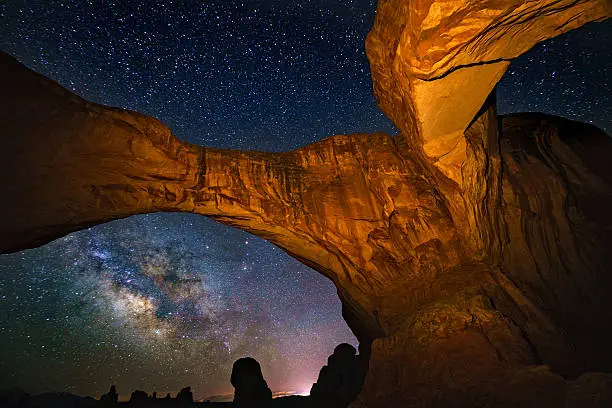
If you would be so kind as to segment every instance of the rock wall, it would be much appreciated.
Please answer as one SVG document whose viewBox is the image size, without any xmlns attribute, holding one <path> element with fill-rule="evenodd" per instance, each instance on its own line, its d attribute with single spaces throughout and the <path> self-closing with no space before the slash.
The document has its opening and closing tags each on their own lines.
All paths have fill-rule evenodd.
<svg viewBox="0 0 612 408">
<path fill-rule="evenodd" d="M 7 170 L 0 173 L 3 196 L 0 220 L 0 251 L 9 252 L 35 246 L 84 227 L 135 214 L 157 211 L 186 211 L 205 215 L 267 239 L 332 280 L 343 303 L 343 315 L 372 358 L 362 393 L 353 405 L 372 407 L 410 406 L 417 407 L 568 407 L 599 406 L 610 394 L 612 363 L 611 303 L 612 225 L 612 176 L 605 165 L 612 152 L 610 137 L 591 126 L 535 113 L 497 117 L 493 81 L 504 72 L 506 61 L 540 40 L 605 16 L 608 3 L 593 1 L 486 1 L 482 2 L 381 0 L 368 48 L 378 102 L 403 132 L 395 138 L 384 134 L 334 136 L 291 152 L 271 153 L 210 149 L 181 142 L 159 121 L 139 114 L 89 103 L 26 68 L 6 54 L 0 54 L 2 101 L 0 120 L 3 147 L 0 153 Z M 418 88 L 443 85 L 464 102 L 455 106 L 437 105 L 435 95 L 422 100 Z M 436 107 L 444 126 L 431 122 L 424 110 Z M 481 68 L 498 70 L 487 80 Z M 440 146 L 440 157 L 430 146 Z M 511 38 L 521 38 L 520 47 Z M 456 74 L 465 79 L 451 81 Z"/>
<path fill-rule="evenodd" d="M 393 406 L 401 395 L 406 406 L 425 407 L 602 407 L 611 403 L 612 357 L 609 346 L 612 340 L 612 329 L 606 324 L 612 312 L 609 294 L 612 287 L 611 256 L 606 249 L 612 241 L 612 216 L 606 213 L 612 198 L 610 172 L 605 167 L 604 155 L 612 153 L 612 142 L 608 136 L 591 126 L 539 114 L 520 114 L 500 118 L 500 178 L 479 177 L 500 192 L 499 198 L 481 197 L 478 216 L 498 228 L 490 230 L 491 249 L 487 254 L 472 252 L 468 242 L 462 240 L 462 259 L 456 266 L 423 269 L 388 296 L 387 301 L 406 313 L 399 326 L 387 336 L 373 340 L 369 373 L 362 396 L 363 406 Z M 584 389 L 590 389 L 588 398 Z"/>
</svg>

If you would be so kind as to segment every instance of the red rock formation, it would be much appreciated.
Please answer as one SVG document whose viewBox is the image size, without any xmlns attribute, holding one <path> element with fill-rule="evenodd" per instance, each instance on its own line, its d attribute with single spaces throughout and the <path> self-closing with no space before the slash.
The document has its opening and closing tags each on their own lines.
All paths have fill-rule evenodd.
<svg viewBox="0 0 612 408">
<path fill-rule="evenodd" d="M 464 161 L 466 148 L 463 134 L 487 97 L 508 67 L 510 60 L 520 55 L 541 41 L 578 27 L 587 22 L 602 20 L 609 16 L 612 6 L 609 0 L 478 0 L 379 0 L 374 26 L 368 36 L 366 45 L 374 82 L 374 89 L 381 107 L 403 133 L 410 145 L 422 147 L 428 158 L 451 179 L 461 184 L 461 165 Z"/>
<path fill-rule="evenodd" d="M 2 159 L 8 170 L 0 173 L 3 197 L 0 221 L 0 251 L 9 252 L 42 244 L 71 231 L 132 214 L 159 211 L 188 211 L 208 216 L 263 237 L 330 278 L 337 287 L 346 320 L 362 342 L 363 351 L 371 352 L 370 369 L 356 407 L 438 407 L 595 406 L 592 399 L 609 397 L 609 377 L 589 371 L 612 372 L 612 332 L 606 325 L 612 316 L 611 292 L 612 236 L 612 177 L 605 167 L 612 150 L 609 136 L 591 126 L 543 115 L 531 114 L 496 117 L 494 92 L 486 96 L 505 67 L 494 61 L 510 59 L 540 40 L 606 15 L 602 1 L 485 1 L 481 2 L 381 0 L 374 28 L 367 41 L 376 91 L 381 106 L 403 132 L 395 139 L 384 134 L 335 136 L 291 152 L 269 153 L 209 149 L 181 142 L 159 121 L 136 113 L 92 104 L 27 69 L 5 54 L 0 57 L 2 100 L 0 127 L 3 137 Z M 468 95 L 455 111 L 431 98 L 443 124 L 431 122 L 421 91 L 442 84 L 453 86 L 452 98 Z M 497 73 L 485 76 L 482 69 L 494 67 Z"/>
</svg>

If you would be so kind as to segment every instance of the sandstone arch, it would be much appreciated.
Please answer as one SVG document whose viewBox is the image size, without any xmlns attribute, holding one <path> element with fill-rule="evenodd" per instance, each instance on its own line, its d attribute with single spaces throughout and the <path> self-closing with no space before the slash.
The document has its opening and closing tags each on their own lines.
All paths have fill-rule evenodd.
<svg viewBox="0 0 612 408">
<path fill-rule="evenodd" d="M 2 100 L 0 116 L 5 170 L 0 176 L 4 196 L 0 221 L 0 251 L 9 252 L 42 244 L 71 231 L 132 214 L 159 211 L 188 211 L 205 215 L 263 237 L 333 280 L 343 303 L 343 315 L 362 343 L 371 346 L 370 372 L 356 405 L 437 407 L 500 406 L 587 406 L 581 393 L 605 385 L 601 374 L 577 377 L 588 371 L 612 372 L 612 333 L 605 323 L 612 317 L 610 245 L 612 241 L 612 176 L 605 167 L 612 145 L 606 134 L 591 126 L 538 114 L 496 117 L 494 86 L 509 60 L 539 41 L 593 20 L 605 19 L 610 9 L 607 1 L 419 1 L 381 0 L 367 47 L 379 104 L 403 132 L 395 139 L 384 134 L 335 136 L 287 153 L 244 152 L 206 148 L 181 142 L 159 121 L 139 114 L 90 103 L 25 68 L 5 53 L 0 56 Z M 472 86 L 487 85 L 466 99 L 457 113 L 436 98 L 435 90 L 456 83 L 456 95 L 466 95 Z M 445 124 L 430 121 L 433 106 Z M 512 38 L 523 38 L 518 48 Z M 442 45 L 432 39 L 445 38 Z"/>
</svg>

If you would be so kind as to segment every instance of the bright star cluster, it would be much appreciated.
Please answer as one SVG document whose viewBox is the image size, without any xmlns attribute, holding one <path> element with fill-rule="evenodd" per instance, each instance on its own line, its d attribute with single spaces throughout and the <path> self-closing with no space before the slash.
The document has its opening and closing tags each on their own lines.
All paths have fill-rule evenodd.
<svg viewBox="0 0 612 408">
<path fill-rule="evenodd" d="M 20 387 L 29 392 L 66 391 L 82 395 L 100 395 L 114 382 L 123 396 L 138 388 L 163 394 L 191 385 L 197 398 L 232 392 L 229 379 L 232 362 L 248 354 L 259 360 L 272 391 L 307 391 L 338 342 L 357 343 L 341 316 L 341 307 L 332 283 L 263 240 L 194 214 L 152 214 L 132 217 L 68 235 L 38 249 L 0 256 L 0 388 Z M 395 128 L 376 106 L 363 41 L 373 22 L 376 0 L 245 1 L 95 0 L 52 0 L 44 2 L 9 0 L 0 4 L 0 48 L 88 100 L 141 112 L 161 119 L 182 140 L 213 147 L 273 151 L 290 150 L 334 134 L 381 131 L 396 134 Z M 612 26 L 605 23 L 594 24 L 539 46 L 514 62 L 498 88 L 500 112 L 543 111 L 594 123 L 609 131 L 612 127 L 610 93 Z"/>
</svg>

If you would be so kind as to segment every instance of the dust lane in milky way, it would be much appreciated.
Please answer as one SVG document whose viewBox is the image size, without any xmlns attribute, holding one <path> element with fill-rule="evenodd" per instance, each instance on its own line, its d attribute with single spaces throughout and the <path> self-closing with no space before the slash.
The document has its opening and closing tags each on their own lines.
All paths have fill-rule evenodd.
<svg viewBox="0 0 612 408">
<path fill-rule="evenodd" d="M 83 394 L 95 394 L 105 390 L 111 382 L 118 384 L 124 394 L 138 387 L 160 392 L 173 391 L 190 384 L 200 396 L 230 392 L 229 377 L 232 361 L 249 354 L 261 361 L 268 380 L 275 390 L 307 391 L 333 347 L 342 341 L 357 343 L 340 316 L 340 305 L 332 285 L 323 277 L 269 244 L 246 233 L 223 227 L 201 216 L 178 214 L 156 214 L 137 216 L 68 235 L 39 249 L 1 256 L 2 347 L 0 354 L 4 385 L 19 385 L 33 391 L 66 390 Z"/>
<path fill-rule="evenodd" d="M 98 395 L 115 382 L 123 395 L 136 388 L 163 393 L 191 384 L 197 397 L 232 392 L 228 380 L 232 361 L 247 354 L 259 359 L 273 391 L 307 391 L 335 345 L 345 341 L 357 344 L 340 315 L 340 303 L 330 282 L 261 239 L 192 214 L 153 214 L 132 217 L 75 233 L 37 249 L 0 256 L 0 388 L 19 386 L 33 393 L 64 390 L 83 395 Z M 213 147 L 276 151 L 292 149 L 334 134 L 383 131 L 393 134 L 397 132 L 376 106 L 363 41 L 374 19 L 375 1 L 214 1 L 173 3 L 161 1 L 81 1 L 23 2 L 10 0 L 0 5 L 0 47 L 34 69 L 91 101 L 135 110 L 162 119 L 180 139 Z M 595 123 L 611 131 L 610 93 L 611 63 L 605 46 L 612 41 L 611 23 L 593 24 L 539 46 L 513 64 L 499 86 L 500 112 L 537 110 Z"/>
</svg>

